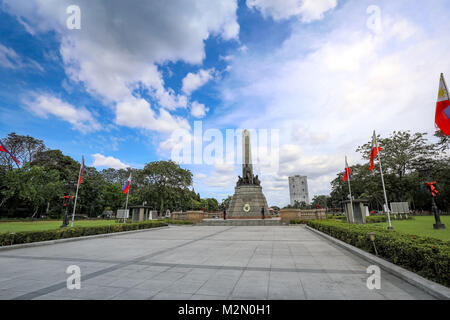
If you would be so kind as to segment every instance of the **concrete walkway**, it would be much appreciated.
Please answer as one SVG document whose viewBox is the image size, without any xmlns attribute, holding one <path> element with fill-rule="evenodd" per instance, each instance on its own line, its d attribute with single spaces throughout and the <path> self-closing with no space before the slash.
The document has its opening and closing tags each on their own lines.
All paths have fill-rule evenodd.
<svg viewBox="0 0 450 320">
<path fill-rule="evenodd" d="M 430 295 L 381 270 L 381 290 L 369 290 L 366 285 L 368 263 L 331 243 L 301 226 L 257 226 L 251 227 L 173 226 L 164 229 L 30 248 L 17 249 L 0 252 L 0 299 L 432 299 Z M 69 290 L 66 286 L 66 268 L 72 264 L 81 268 L 81 290 Z"/>
</svg>

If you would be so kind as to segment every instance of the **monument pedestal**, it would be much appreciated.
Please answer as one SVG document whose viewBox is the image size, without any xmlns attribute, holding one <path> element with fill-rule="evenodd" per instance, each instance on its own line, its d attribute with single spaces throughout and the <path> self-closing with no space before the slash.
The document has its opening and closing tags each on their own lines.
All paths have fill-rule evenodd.
<svg viewBox="0 0 450 320">
<path fill-rule="evenodd" d="M 262 191 L 262 187 L 257 185 L 241 185 L 235 187 L 235 192 L 230 202 L 229 207 L 227 211 L 227 219 L 261 219 L 261 208 L 264 207 L 265 218 L 269 218 L 269 212 L 267 202 L 265 197 Z"/>
</svg>

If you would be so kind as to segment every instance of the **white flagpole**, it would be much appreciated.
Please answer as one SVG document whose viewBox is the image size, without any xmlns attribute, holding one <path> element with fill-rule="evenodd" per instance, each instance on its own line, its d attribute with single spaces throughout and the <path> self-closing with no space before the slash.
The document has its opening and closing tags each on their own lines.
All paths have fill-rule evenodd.
<svg viewBox="0 0 450 320">
<path fill-rule="evenodd" d="M 350 197 L 351 211 L 352 219 L 354 219 L 353 212 L 353 204 L 352 200 L 351 185 L 350 183 L 351 175 L 349 176 L 347 172 L 348 180 L 347 178 L 348 184 Z M 347 156 L 345 157 L 346 161 L 346 173 L 348 168 L 347 157 Z M 350 222 L 349 219 L 348 217 L 348 222 Z"/>
<path fill-rule="evenodd" d="M 80 166 L 79 176 L 77 182 L 77 186 L 75 199 L 73 211 L 72 218 L 71 227 L 73 227 L 74 221 L 75 212 L 76 208 L 78 192 L 80 183 L 80 178 L 83 165 L 83 162 Z"/>
<path fill-rule="evenodd" d="M 390 216 L 390 212 L 388 203 L 386 191 L 385 186 L 383 173 L 382 169 L 381 158 L 381 152 L 379 149 L 378 145 L 378 141 L 375 136 L 375 130 L 374 132 L 374 136 L 376 140 L 376 146 L 378 153 L 377 152 L 379 162 L 381 177 L 383 190 L 384 194 L 385 204 L 385 209 L 387 214 L 388 220 L 388 229 L 393 229 L 391 222 Z"/>
</svg>

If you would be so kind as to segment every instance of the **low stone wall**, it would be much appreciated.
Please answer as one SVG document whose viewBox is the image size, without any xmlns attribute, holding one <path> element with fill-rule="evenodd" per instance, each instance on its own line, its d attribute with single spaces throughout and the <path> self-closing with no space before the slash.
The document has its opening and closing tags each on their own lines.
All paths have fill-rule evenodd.
<svg viewBox="0 0 450 320">
<path fill-rule="evenodd" d="M 186 211 L 187 219 L 189 221 L 195 222 L 199 222 L 203 221 L 203 217 L 204 213 L 201 211 Z"/>
<path fill-rule="evenodd" d="M 176 220 L 183 220 L 188 221 L 195 222 L 195 223 L 203 221 L 204 215 L 203 217 L 204 213 L 201 211 L 189 211 L 185 212 L 172 212 L 171 215 L 171 219 Z"/>
<path fill-rule="evenodd" d="M 313 220 L 326 219 L 326 209 L 314 209 L 310 210 L 292 209 L 282 209 L 280 212 L 281 221 L 289 223 L 292 220 Z"/>
<path fill-rule="evenodd" d="M 223 213 L 218 211 L 214 212 L 205 212 L 203 215 L 204 219 L 212 219 L 217 216 L 220 218 L 224 217 L 223 216 Z"/>
</svg>

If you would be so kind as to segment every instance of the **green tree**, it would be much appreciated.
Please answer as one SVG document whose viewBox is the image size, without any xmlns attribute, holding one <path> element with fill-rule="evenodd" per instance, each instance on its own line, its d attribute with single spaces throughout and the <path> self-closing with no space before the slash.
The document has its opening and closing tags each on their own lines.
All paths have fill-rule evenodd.
<svg viewBox="0 0 450 320">
<path fill-rule="evenodd" d="M 37 166 L 31 166 L 28 164 L 19 169 L 6 172 L 5 181 L 6 188 L 2 190 L 3 199 L 0 205 L 1 207 L 7 200 L 14 199 L 23 201 L 32 208 L 32 217 L 35 217 L 39 209 L 47 205 L 51 202 L 57 201 L 63 196 L 63 183 L 59 178 L 59 173 L 55 170 L 44 171 L 44 168 Z"/>
<path fill-rule="evenodd" d="M 8 134 L 6 138 L 2 139 L 2 142 L 7 148 L 21 163 L 23 165 L 34 160 L 35 156 L 40 152 L 45 150 L 45 146 L 42 140 L 36 139 L 27 135 L 27 136 L 18 135 L 14 132 Z M 0 151 L 0 165 L 6 166 L 10 171 L 17 166 L 17 165 L 8 154 Z"/>
<path fill-rule="evenodd" d="M 313 197 L 312 202 L 312 207 L 315 208 L 318 206 L 321 208 L 327 208 L 329 200 L 328 200 L 330 197 L 326 195 L 317 195 Z"/>
<path fill-rule="evenodd" d="M 126 195 L 123 193 L 122 188 L 119 184 L 109 183 L 105 183 L 103 187 L 102 193 L 103 193 L 104 206 L 106 207 L 110 207 L 112 211 L 116 211 L 117 209 L 122 208 L 125 204 Z"/>
<path fill-rule="evenodd" d="M 157 162 L 152 162 L 146 165 L 142 171 L 143 184 L 149 184 L 154 186 L 155 195 L 158 200 L 158 205 L 160 212 L 164 212 L 168 208 L 167 203 L 173 200 L 174 190 L 187 189 L 192 185 L 192 174 L 189 170 L 181 168 L 179 165 L 172 161 L 155 161 Z"/>
</svg>

